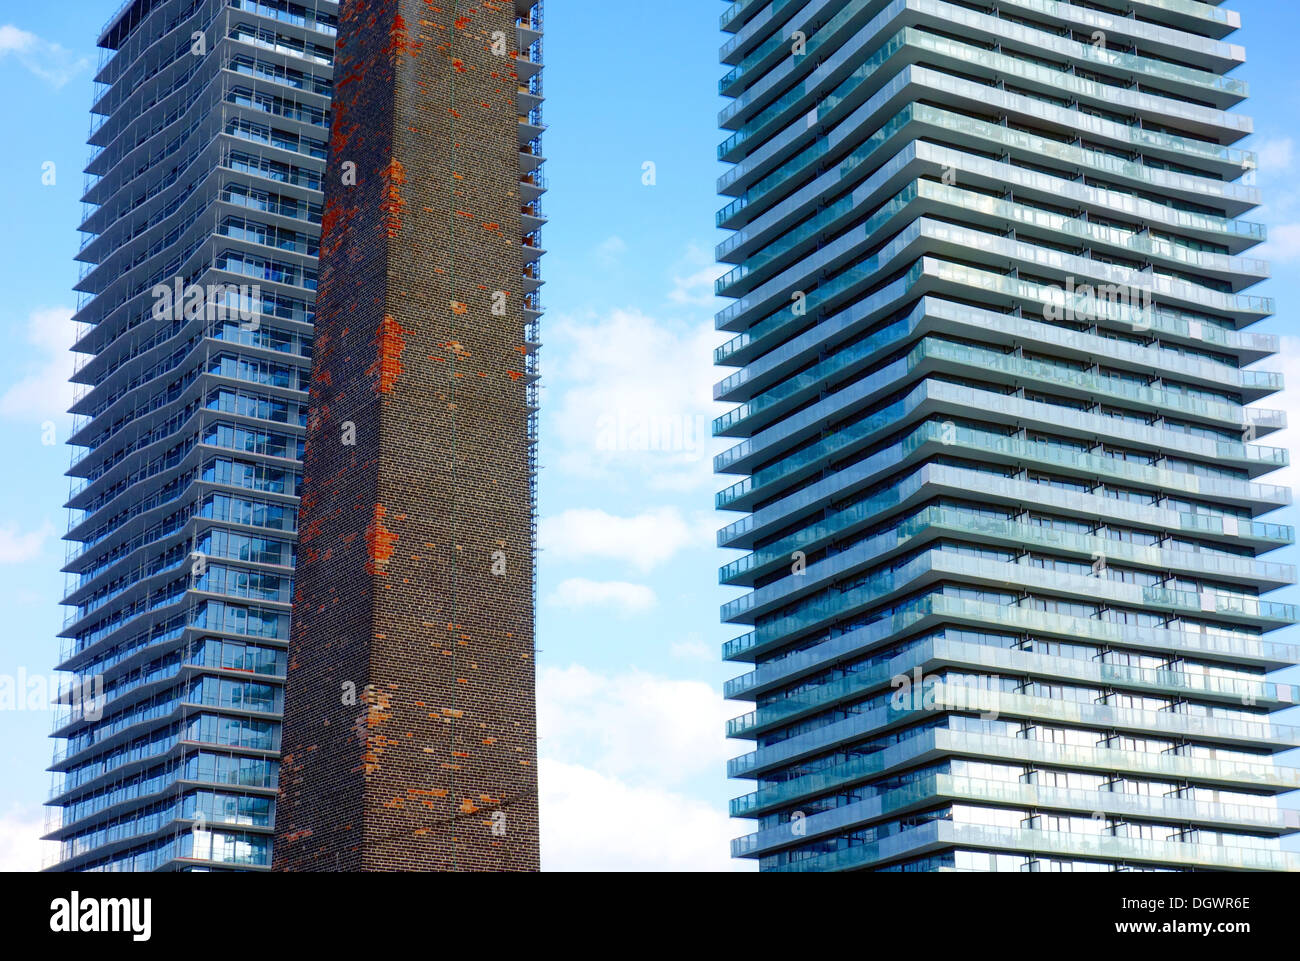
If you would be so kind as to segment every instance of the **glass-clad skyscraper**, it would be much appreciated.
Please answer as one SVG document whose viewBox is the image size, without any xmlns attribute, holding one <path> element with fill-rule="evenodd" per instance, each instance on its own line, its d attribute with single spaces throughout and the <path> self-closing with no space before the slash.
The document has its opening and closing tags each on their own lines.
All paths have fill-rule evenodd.
<svg viewBox="0 0 1300 961">
<path fill-rule="evenodd" d="M 753 745 L 728 768 L 750 788 L 731 805 L 753 827 L 732 849 L 767 870 L 1093 870 L 1300 869 L 1278 840 L 1300 824 L 1276 799 L 1300 785 L 1300 773 L 1275 758 L 1300 744 L 1300 730 L 1271 719 L 1300 693 L 1266 675 L 1300 660 L 1298 647 L 1269 639 L 1297 613 L 1265 595 L 1295 579 L 1293 569 L 1264 559 L 1294 534 L 1264 518 L 1291 498 L 1265 476 L 1288 461 L 1266 438 L 1285 424 L 1281 413 L 1255 405 L 1283 386 L 1266 362 L 1279 341 L 1251 330 L 1273 304 L 1244 292 L 1269 274 L 1250 254 L 1265 232 L 1251 221 L 1253 155 L 1230 146 L 1251 132 L 1251 121 L 1233 110 L 1245 97 L 1236 13 L 1196 0 L 738 0 L 722 14 L 726 142 L 720 258 L 733 266 L 716 291 L 735 300 L 716 319 L 733 337 L 716 350 L 716 363 L 732 369 L 715 396 L 736 405 L 714 427 L 736 444 L 716 458 L 718 472 L 741 476 L 717 495 L 717 507 L 740 515 L 719 532 L 719 545 L 747 552 L 721 570 L 721 583 L 749 590 L 723 607 L 723 620 L 745 626 L 723 655 L 750 666 L 725 692 L 752 705 L 727 731 Z"/>
<path fill-rule="evenodd" d="M 307 385 L 338 4 L 330 0 L 129 0 L 104 27 L 84 203 L 79 351 L 67 562 L 66 620 L 58 668 L 72 673 L 77 694 L 56 717 L 50 837 L 61 842 L 57 867 L 63 870 L 269 869 L 271 851 Z"/>
</svg>

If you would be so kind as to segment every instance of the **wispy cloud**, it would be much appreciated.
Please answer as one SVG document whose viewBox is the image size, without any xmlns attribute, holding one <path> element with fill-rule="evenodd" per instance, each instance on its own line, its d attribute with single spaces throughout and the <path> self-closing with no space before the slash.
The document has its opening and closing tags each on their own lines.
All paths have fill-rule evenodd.
<svg viewBox="0 0 1300 961">
<path fill-rule="evenodd" d="M 1263 141 L 1256 149 L 1257 160 L 1260 170 L 1270 176 L 1284 175 L 1289 174 L 1294 158 L 1294 140 L 1289 137 L 1278 137 Z"/>
<path fill-rule="evenodd" d="M 1267 242 L 1250 256 L 1257 255 L 1268 260 L 1281 263 L 1300 259 L 1300 223 L 1282 223 L 1269 228 Z"/>
<path fill-rule="evenodd" d="M 1257 442 L 1264 446 L 1287 448 L 1291 453 L 1291 462 L 1287 467 L 1261 477 L 1259 482 L 1290 487 L 1294 490 L 1300 487 L 1300 336 L 1282 336 L 1280 340 L 1278 353 L 1255 364 L 1254 369 L 1278 372 L 1283 375 L 1284 387 L 1282 392 L 1264 398 L 1252 406 L 1267 409 L 1277 409 L 1285 412 L 1288 426 L 1283 430 L 1261 437 Z"/>
<path fill-rule="evenodd" d="M 727 758 L 736 751 L 725 738 L 725 719 L 735 712 L 712 686 L 699 681 L 678 680 L 638 671 L 605 674 L 577 665 L 543 670 L 538 679 L 538 702 L 543 870 L 753 871 L 754 863 L 731 860 L 728 842 L 747 828 L 730 819 L 721 800 L 705 801 L 687 786 L 692 779 L 721 777 Z"/>
<path fill-rule="evenodd" d="M 711 529 L 703 524 L 690 525 L 676 507 L 666 506 L 627 517 L 618 516 L 596 509 L 573 509 L 542 519 L 538 538 L 542 548 L 551 557 L 567 560 L 609 560 L 623 562 L 644 573 L 668 561 L 680 551 L 691 546 L 708 547 L 713 541 Z"/>
<path fill-rule="evenodd" d="M 6 812 L 0 814 L 0 872 L 38 872 L 42 866 L 42 849 L 51 843 L 40 840 L 41 836 L 45 832 L 43 815 L 40 808 L 25 808 L 15 805 Z"/>
<path fill-rule="evenodd" d="M 619 263 L 627 248 L 626 242 L 619 236 L 611 235 L 599 244 L 595 249 L 595 258 L 602 266 L 611 267 Z"/>
<path fill-rule="evenodd" d="M 729 858 L 729 840 L 738 834 L 738 825 L 728 817 L 726 811 L 701 800 L 655 786 L 633 786 L 616 777 L 582 766 L 544 758 L 539 761 L 540 809 L 544 827 L 541 838 L 541 862 L 543 871 L 615 872 L 620 871 L 736 872 L 756 870 L 754 863 Z"/>
<path fill-rule="evenodd" d="M 564 762 L 584 765 L 635 784 L 652 784 L 674 789 L 699 776 L 721 780 L 727 759 L 738 752 L 725 735 L 726 718 L 740 712 L 712 686 L 702 681 L 673 679 L 641 670 L 607 673 L 574 664 L 564 668 L 553 667 L 542 670 L 538 678 L 538 721 L 543 755 Z"/>
<path fill-rule="evenodd" d="M 0 24 L 0 59 L 12 56 L 30 72 L 56 89 L 60 89 L 82 72 L 90 68 L 91 62 L 88 57 L 78 55 L 56 43 L 45 40 L 37 35 L 11 24 Z"/>
<path fill-rule="evenodd" d="M 711 363 L 712 349 L 720 338 L 708 322 L 679 323 L 650 316 L 638 310 L 616 310 L 606 316 L 593 318 L 561 318 L 548 325 L 548 383 L 565 385 L 543 403 L 548 435 L 554 442 L 553 466 L 570 475 L 592 479 L 620 478 L 662 490 L 696 490 L 713 484 L 709 455 L 716 444 L 711 435 L 710 420 L 717 407 L 711 396 L 716 373 Z"/>
<path fill-rule="evenodd" d="M 34 531 L 22 532 L 13 527 L 0 528 L 0 564 L 20 564 L 33 560 L 40 556 L 46 544 L 56 534 L 52 524 L 47 523 L 42 527 Z"/>
<path fill-rule="evenodd" d="M 1250 215 L 1251 220 L 1263 220 L 1268 226 L 1268 241 L 1248 255 L 1279 263 L 1285 263 L 1300 260 L 1300 192 L 1295 187 L 1296 148 L 1294 138 L 1287 136 L 1277 136 L 1262 140 L 1255 148 L 1259 168 L 1257 181 L 1264 189 L 1265 205 Z"/>
<path fill-rule="evenodd" d="M 671 642 L 669 652 L 673 658 L 685 660 L 702 661 L 712 663 L 716 662 L 718 655 L 717 646 L 709 646 L 702 640 L 698 634 L 692 633 L 682 640 Z"/>
<path fill-rule="evenodd" d="M 76 357 L 69 351 L 76 337 L 75 326 L 71 321 L 74 312 L 70 307 L 36 309 L 28 317 L 24 338 L 35 351 L 27 373 L 0 394 L 0 415 L 14 418 L 51 419 L 65 415 L 73 400 L 73 387 L 69 382 Z"/>
<path fill-rule="evenodd" d="M 709 307 L 717 303 L 714 291 L 715 280 L 729 269 L 717 263 L 712 254 L 697 244 L 691 244 L 673 277 L 673 286 L 668 295 L 669 300 L 676 304 L 698 307 Z"/>
<path fill-rule="evenodd" d="M 656 593 L 649 586 L 621 581 L 594 581 L 583 578 L 571 578 L 561 582 L 548 598 L 547 603 L 553 606 L 574 609 L 609 607 L 624 615 L 642 613 L 655 607 L 658 602 Z"/>
</svg>

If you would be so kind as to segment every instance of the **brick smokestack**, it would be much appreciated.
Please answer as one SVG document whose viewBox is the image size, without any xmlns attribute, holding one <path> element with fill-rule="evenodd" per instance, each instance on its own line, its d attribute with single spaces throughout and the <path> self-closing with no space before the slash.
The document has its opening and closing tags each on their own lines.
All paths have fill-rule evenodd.
<svg viewBox="0 0 1300 961">
<path fill-rule="evenodd" d="M 526 327 L 520 153 L 520 117 L 515 4 L 508 2 L 434 3 L 429 0 L 343 0 L 340 19 L 300 525 L 301 534 L 287 684 L 274 866 L 276 870 L 534 870 L 539 869 L 534 658 L 534 502 L 530 423 L 534 344 Z"/>
</svg>

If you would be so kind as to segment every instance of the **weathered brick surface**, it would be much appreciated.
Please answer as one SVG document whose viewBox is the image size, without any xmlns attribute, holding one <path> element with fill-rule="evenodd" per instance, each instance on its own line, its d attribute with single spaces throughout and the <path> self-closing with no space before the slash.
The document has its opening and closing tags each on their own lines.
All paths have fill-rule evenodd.
<svg viewBox="0 0 1300 961">
<path fill-rule="evenodd" d="M 275 860 L 277 870 L 534 870 L 538 868 L 532 543 L 520 247 L 514 11 L 512 3 L 437 4 L 427 0 L 343 0 L 300 527 L 301 541 L 286 701 Z M 491 39 L 498 30 L 508 38 L 510 56 L 494 56 Z M 491 312 L 494 291 L 506 292 L 505 317 Z M 344 162 L 356 163 L 356 186 L 343 184 Z M 504 552 L 505 575 L 493 573 L 494 552 Z M 348 685 L 356 686 L 356 704 L 346 704 Z M 355 426 L 355 445 L 345 444 L 349 424 Z"/>
</svg>

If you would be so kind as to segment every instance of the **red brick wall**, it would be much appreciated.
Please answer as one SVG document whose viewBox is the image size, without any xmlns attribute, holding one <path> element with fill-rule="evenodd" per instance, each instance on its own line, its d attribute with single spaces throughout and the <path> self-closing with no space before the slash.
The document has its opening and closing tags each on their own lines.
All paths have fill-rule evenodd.
<svg viewBox="0 0 1300 961">
<path fill-rule="evenodd" d="M 538 868 L 532 518 L 522 308 L 514 14 L 513 3 L 344 0 L 342 6 L 300 530 L 301 541 L 287 687 L 274 867 L 278 870 L 534 870 Z M 491 51 L 496 30 L 508 37 L 508 57 Z M 506 292 L 506 316 L 491 313 L 494 291 Z M 356 164 L 356 186 L 344 185 L 344 162 Z M 344 703 L 347 684 L 355 685 L 356 705 Z M 344 444 L 348 423 L 355 426 L 355 445 Z"/>
</svg>

